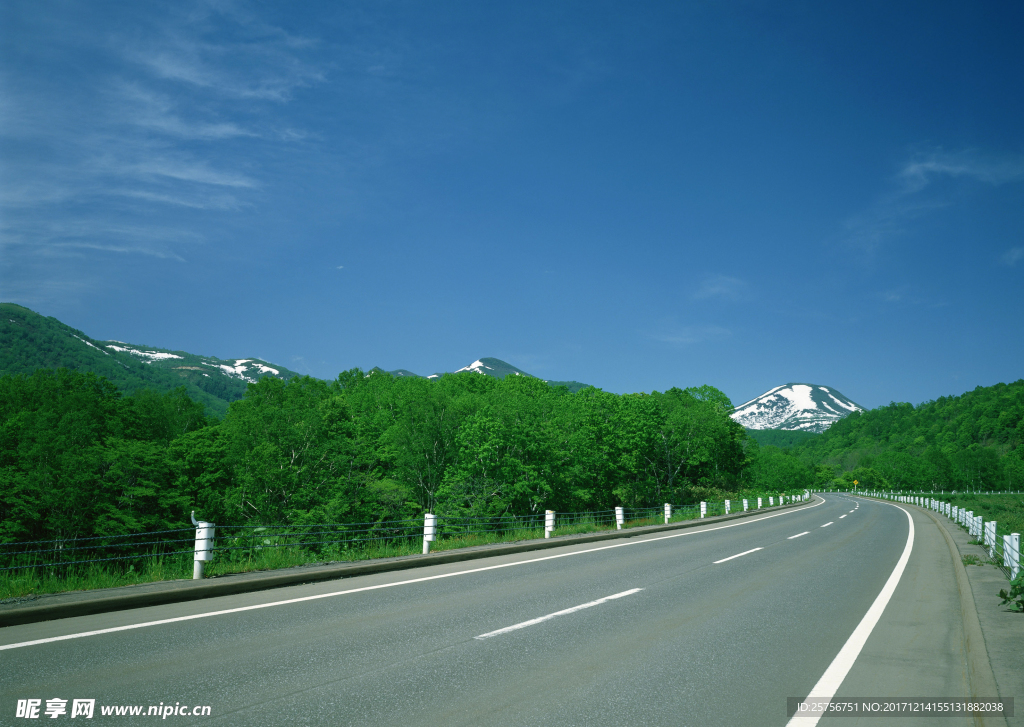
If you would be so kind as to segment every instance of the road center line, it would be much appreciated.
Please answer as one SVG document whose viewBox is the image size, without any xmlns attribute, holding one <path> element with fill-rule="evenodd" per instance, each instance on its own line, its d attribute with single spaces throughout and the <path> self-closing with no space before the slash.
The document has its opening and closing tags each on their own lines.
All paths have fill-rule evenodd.
<svg viewBox="0 0 1024 727">
<path fill-rule="evenodd" d="M 573 607 L 559 611 L 543 616 L 490 632 L 474 637 L 476 640 L 482 640 L 537 624 L 560 616 L 565 615 L 589 608 L 642 591 L 642 588 L 636 588 Z"/>
<path fill-rule="evenodd" d="M 827 527 L 834 523 L 834 521 L 831 521 L 821 526 L 822 528 Z"/>
<path fill-rule="evenodd" d="M 869 609 L 840 651 L 806 698 L 808 700 L 826 699 L 831 700 L 851 669 L 892 596 L 908 563 L 913 547 L 915 536 L 914 524 L 910 513 L 901 507 L 891 505 L 904 512 L 908 519 L 909 532 L 903 553 L 887 581 Z M 803 717 L 799 712 L 787 722 L 787 727 L 815 727 L 822 714 L 813 712 L 813 716 Z"/>
<path fill-rule="evenodd" d="M 758 547 L 753 549 L 713 562 L 715 564 L 721 563 L 755 552 L 763 549 L 762 547 Z"/>
<path fill-rule="evenodd" d="M 846 517 L 848 515 L 846 514 L 845 514 L 839 517 L 841 518 L 838 519 L 842 519 Z"/>
<path fill-rule="evenodd" d="M 792 536 L 790 536 L 786 539 L 794 539 L 800 537 L 804 535 L 809 534 L 809 530 Z"/>
<path fill-rule="evenodd" d="M 825 504 L 825 499 L 803 507 L 760 517 L 745 519 L 735 523 L 668 535 L 648 538 L 536 558 L 392 582 L 240 607 L 145 622 L 8 644 L 0 646 L 0 651 L 155 626 L 217 616 L 250 611 L 400 586 L 525 565 L 619 548 L 628 547 L 736 527 L 799 512 Z"/>
</svg>

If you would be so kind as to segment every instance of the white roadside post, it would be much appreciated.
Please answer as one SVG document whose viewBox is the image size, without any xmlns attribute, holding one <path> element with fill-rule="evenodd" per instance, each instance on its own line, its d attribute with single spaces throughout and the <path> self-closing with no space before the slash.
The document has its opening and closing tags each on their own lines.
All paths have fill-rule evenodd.
<svg viewBox="0 0 1024 727">
<path fill-rule="evenodd" d="M 213 543 L 215 536 L 215 524 L 209 522 L 196 520 L 193 511 L 191 516 L 192 522 L 196 528 L 196 535 L 194 555 L 194 564 L 193 579 L 203 579 L 204 562 L 212 560 L 213 556 Z"/>
<path fill-rule="evenodd" d="M 428 554 L 430 550 L 431 544 L 435 539 L 436 535 L 436 515 L 427 512 L 424 517 L 423 544 L 423 554 Z"/>
<path fill-rule="evenodd" d="M 551 533 L 555 528 L 555 511 L 551 510 L 545 510 L 545 517 L 544 538 L 550 538 Z"/>
<path fill-rule="evenodd" d="M 724 502 L 724 506 L 725 514 L 727 515 L 730 513 L 731 501 L 727 499 Z"/>
<path fill-rule="evenodd" d="M 995 558 L 996 536 L 996 529 L 997 521 L 988 521 L 985 525 L 985 530 L 984 545 L 989 551 L 990 558 Z"/>
<path fill-rule="evenodd" d="M 1011 580 L 1015 578 L 1020 571 L 1021 566 L 1020 561 L 1020 533 L 1011 533 L 1013 534 L 1003 536 L 1003 565 L 1011 570 Z"/>
<path fill-rule="evenodd" d="M 615 509 L 615 514 L 616 526 L 617 530 L 621 530 L 624 523 L 624 511 L 623 507 L 617 506 Z"/>
<path fill-rule="evenodd" d="M 749 507 L 748 499 L 743 499 L 743 509 L 745 512 L 748 511 Z"/>
<path fill-rule="evenodd" d="M 665 524 L 668 524 L 672 514 L 672 507 L 670 503 L 664 503 L 664 514 Z"/>
<path fill-rule="evenodd" d="M 769 496 L 769 506 L 774 506 L 774 496 Z"/>
<path fill-rule="evenodd" d="M 707 504 L 705 500 L 700 503 L 700 518 L 702 519 L 706 517 L 707 509 Z"/>
<path fill-rule="evenodd" d="M 758 497 L 757 500 L 757 509 L 761 509 L 762 507 L 762 497 Z"/>
</svg>

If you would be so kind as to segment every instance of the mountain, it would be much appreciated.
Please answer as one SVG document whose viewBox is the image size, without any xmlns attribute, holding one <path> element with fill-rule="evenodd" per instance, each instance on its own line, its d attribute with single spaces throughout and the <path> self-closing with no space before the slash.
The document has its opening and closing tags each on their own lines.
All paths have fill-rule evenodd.
<svg viewBox="0 0 1024 727">
<path fill-rule="evenodd" d="M 449 373 L 473 372 L 501 379 L 509 375 L 525 376 L 533 378 L 537 378 L 500 359 L 488 357 L 479 359 L 468 365 Z M 576 381 L 556 381 L 544 380 L 552 386 L 566 386 L 572 394 L 590 385 Z M 387 372 L 396 377 L 420 376 L 404 369 Z M 433 373 L 422 378 L 435 379 L 449 372 Z"/>
<path fill-rule="evenodd" d="M 46 317 L 16 304 L 0 302 L 0 374 L 30 374 L 37 369 L 66 368 L 82 372 L 92 372 L 110 379 L 118 388 L 127 393 L 147 388 L 159 391 L 168 391 L 184 385 L 191 398 L 204 403 L 210 413 L 224 415 L 229 403 L 242 397 L 248 384 L 266 376 L 289 379 L 299 374 L 284 367 L 255 358 L 226 359 L 116 341 L 100 341 L 51 317 Z"/>
<path fill-rule="evenodd" d="M 830 386 L 791 383 L 773 388 L 760 396 L 735 408 L 731 417 L 747 429 L 762 430 L 766 429 L 793 430 L 821 433 L 835 422 L 854 411 L 865 410 Z"/>
</svg>

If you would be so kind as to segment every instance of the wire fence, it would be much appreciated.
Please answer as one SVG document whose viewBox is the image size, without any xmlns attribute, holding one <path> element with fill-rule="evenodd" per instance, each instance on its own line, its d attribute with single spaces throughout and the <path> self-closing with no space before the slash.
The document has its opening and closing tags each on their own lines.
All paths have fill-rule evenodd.
<svg viewBox="0 0 1024 727">
<path fill-rule="evenodd" d="M 138 533 L 60 538 L 0 544 L 0 574 L 9 576 L 31 571 L 58 574 L 97 564 L 120 568 L 143 568 L 154 562 L 191 561 L 198 547 L 210 549 L 218 561 L 232 563 L 258 560 L 273 551 L 288 551 L 313 561 L 346 560 L 417 552 L 424 538 L 424 518 L 355 523 L 320 523 L 253 525 L 217 525 L 210 543 L 197 543 L 197 528 L 182 528 Z M 546 513 L 542 511 L 523 515 L 506 513 L 497 515 L 437 514 L 433 546 L 437 549 L 544 537 Z M 622 523 L 618 523 L 616 509 L 577 512 L 555 513 L 554 535 L 637 527 L 665 522 L 665 507 L 622 508 Z M 743 509 L 742 499 L 672 507 L 670 522 L 700 518 L 716 516 Z M 750 510 L 758 506 L 757 497 L 750 500 Z M 781 496 L 772 496 L 775 505 Z M 762 506 L 770 506 L 766 496 Z"/>
</svg>

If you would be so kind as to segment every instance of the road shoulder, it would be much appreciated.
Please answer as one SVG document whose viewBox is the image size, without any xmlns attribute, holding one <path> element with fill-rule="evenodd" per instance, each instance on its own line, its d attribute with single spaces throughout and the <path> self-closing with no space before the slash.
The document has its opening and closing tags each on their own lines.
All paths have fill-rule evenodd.
<svg viewBox="0 0 1024 727">
<path fill-rule="evenodd" d="M 1024 614 L 1010 611 L 1007 606 L 1000 605 L 998 590 L 1008 588 L 1007 578 L 1000 569 L 988 563 L 989 557 L 983 546 L 978 544 L 961 528 L 944 516 L 933 514 L 934 519 L 949 535 L 957 550 L 958 556 L 975 555 L 984 565 L 963 566 L 970 591 L 968 595 L 974 606 L 984 642 L 988 662 L 1000 697 L 1015 699 L 1015 717 L 1006 719 L 1007 725 L 1024 725 L 1024 716 L 1020 712 L 1024 707 Z"/>
</svg>

